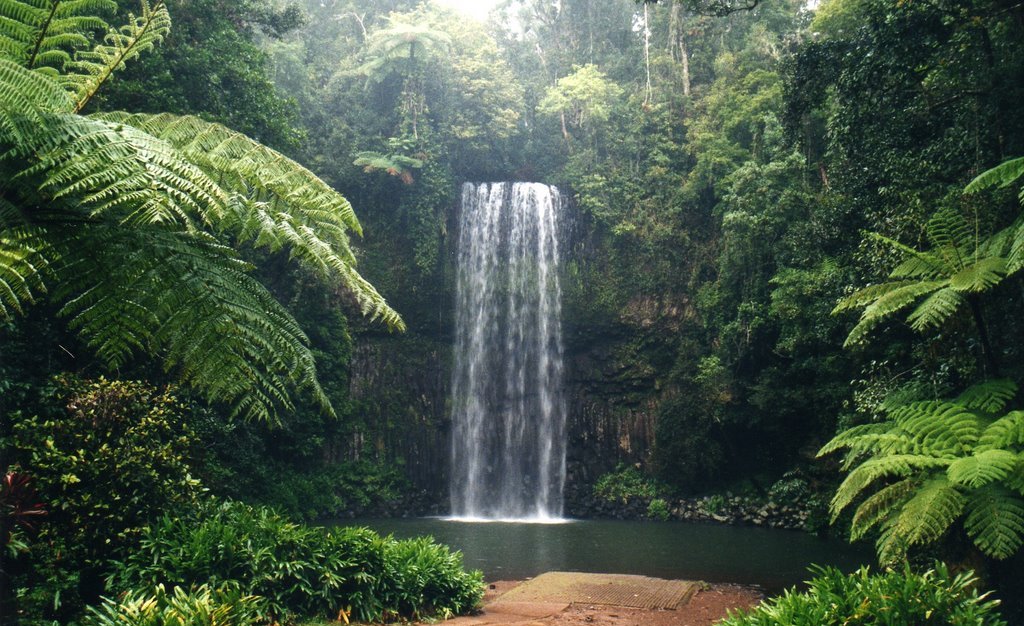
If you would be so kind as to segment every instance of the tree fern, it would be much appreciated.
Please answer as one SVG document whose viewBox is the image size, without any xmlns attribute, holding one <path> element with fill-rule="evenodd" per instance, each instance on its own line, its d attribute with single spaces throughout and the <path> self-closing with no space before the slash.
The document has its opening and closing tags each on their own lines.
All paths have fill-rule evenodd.
<svg viewBox="0 0 1024 626">
<path fill-rule="evenodd" d="M 291 408 L 293 388 L 306 389 L 328 412 L 332 410 L 316 379 L 315 364 L 305 335 L 287 311 L 248 273 L 250 269 L 227 244 L 246 243 L 275 250 L 285 250 L 327 281 L 351 290 L 364 313 L 401 329 L 403 320 L 357 272 L 347 233 L 362 232 L 349 202 L 310 172 L 282 155 L 224 127 L 189 116 L 112 114 L 84 117 L 75 113 L 117 69 L 160 41 L 171 25 L 163 2 L 142 2 L 142 11 L 121 29 L 109 29 L 103 41 L 89 52 L 83 49 L 91 30 L 105 25 L 95 12 L 113 5 L 106 0 L 0 0 L 0 295 L 0 318 L 20 312 L 46 291 L 60 304 L 60 312 L 102 359 L 115 368 L 140 352 L 160 357 L 166 367 L 216 400 L 234 404 L 236 413 L 252 418 L 273 419 L 277 410 Z M 30 69 L 43 62 L 62 61 L 67 73 Z M 68 59 L 54 51 L 80 50 Z"/>
<path fill-rule="evenodd" d="M 864 343 L 871 331 L 890 318 L 916 304 L 906 318 L 913 329 L 919 332 L 940 327 L 966 308 L 970 309 L 989 365 L 994 373 L 998 371 L 998 361 L 991 345 L 976 297 L 994 288 L 1020 267 L 1004 247 L 993 246 L 991 241 L 980 239 L 962 216 L 952 210 L 939 210 L 928 222 L 926 231 L 932 246 L 929 250 L 920 251 L 873 232 L 870 237 L 897 252 L 904 258 L 890 274 L 890 282 L 867 287 L 842 300 L 833 310 L 833 314 L 863 308 L 860 318 L 846 339 L 845 347 Z M 1024 255 L 1024 236 L 1020 242 Z"/>
<path fill-rule="evenodd" d="M 941 539 L 966 512 L 968 534 L 981 551 L 997 558 L 1005 558 L 1018 549 L 1024 537 L 1024 526 L 1018 523 L 1024 502 L 1024 410 L 998 415 L 1018 390 L 1013 383 L 1004 380 L 986 382 L 967 390 L 955 400 L 912 402 L 890 405 L 888 421 L 855 427 L 838 435 L 821 449 L 819 456 L 845 450 L 844 468 L 850 472 L 837 491 L 831 503 L 833 521 L 857 501 L 850 535 L 857 539 L 878 527 L 877 547 L 882 561 L 901 560 L 909 548 Z"/>
</svg>

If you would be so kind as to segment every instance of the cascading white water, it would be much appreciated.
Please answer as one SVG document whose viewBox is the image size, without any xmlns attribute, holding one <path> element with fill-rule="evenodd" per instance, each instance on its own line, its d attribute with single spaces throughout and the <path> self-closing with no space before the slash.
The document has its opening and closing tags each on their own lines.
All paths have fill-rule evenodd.
<svg viewBox="0 0 1024 626">
<path fill-rule="evenodd" d="M 561 197 L 557 188 L 535 183 L 466 184 L 463 188 L 458 265 L 455 357 L 452 406 L 453 426 L 451 480 L 452 515 L 459 517 L 502 519 L 548 519 L 561 517 L 565 464 L 565 401 L 562 393 L 563 353 L 561 330 L 561 293 L 558 276 Z"/>
</svg>

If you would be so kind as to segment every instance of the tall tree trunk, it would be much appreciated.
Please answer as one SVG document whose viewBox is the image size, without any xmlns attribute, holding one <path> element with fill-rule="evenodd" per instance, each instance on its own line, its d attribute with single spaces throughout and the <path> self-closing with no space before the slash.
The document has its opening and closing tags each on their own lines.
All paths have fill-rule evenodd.
<svg viewBox="0 0 1024 626">
<path fill-rule="evenodd" d="M 668 46 L 671 57 L 681 65 L 681 76 L 684 96 L 690 97 L 691 92 L 691 83 L 688 53 L 685 40 L 685 30 L 683 22 L 682 3 L 678 0 L 673 0 L 670 13 Z"/>
<path fill-rule="evenodd" d="M 651 32 L 649 22 L 649 12 L 648 5 L 644 2 L 644 51 L 646 75 L 646 83 L 644 105 L 649 104 L 653 99 L 653 92 L 651 78 L 650 53 L 650 38 Z"/>
</svg>

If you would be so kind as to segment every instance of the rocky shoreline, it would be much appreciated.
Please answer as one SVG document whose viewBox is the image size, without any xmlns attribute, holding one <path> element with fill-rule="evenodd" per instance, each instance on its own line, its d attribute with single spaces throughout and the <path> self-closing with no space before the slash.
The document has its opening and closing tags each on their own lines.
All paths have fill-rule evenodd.
<svg viewBox="0 0 1024 626">
<path fill-rule="evenodd" d="M 623 500 L 608 500 L 592 497 L 574 499 L 567 503 L 567 515 L 574 518 L 595 519 L 685 521 L 756 526 L 769 528 L 812 531 L 819 526 L 815 510 L 809 503 L 798 501 L 786 504 L 755 498 L 726 494 L 696 498 L 649 499 L 634 497 Z M 655 500 L 664 504 L 652 504 Z"/>
<path fill-rule="evenodd" d="M 650 499 L 639 497 L 631 497 L 624 500 L 610 500 L 598 498 L 590 494 L 583 498 L 576 494 L 568 494 L 566 505 L 566 517 L 579 519 L 682 521 L 752 526 L 779 529 L 814 531 L 821 527 L 821 513 L 805 500 L 797 500 L 786 504 L 747 496 L 736 496 L 728 494 L 693 498 Z M 423 492 L 395 502 L 379 502 L 367 507 L 354 507 L 338 514 L 336 518 L 392 517 L 422 517 L 447 515 L 448 509 Z M 651 501 L 660 501 L 663 505 L 655 503 Z"/>
</svg>

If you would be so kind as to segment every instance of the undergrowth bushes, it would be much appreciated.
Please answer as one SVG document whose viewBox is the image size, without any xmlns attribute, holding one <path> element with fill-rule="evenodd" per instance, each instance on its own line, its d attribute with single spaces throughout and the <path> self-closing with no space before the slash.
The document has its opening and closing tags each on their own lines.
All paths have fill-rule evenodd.
<svg viewBox="0 0 1024 626">
<path fill-rule="evenodd" d="M 162 586 L 158 586 L 151 592 L 129 591 L 118 601 L 105 599 L 99 607 L 90 607 L 83 626 L 249 626 L 259 623 L 264 609 L 262 599 L 245 595 L 230 586 L 212 590 L 207 584 L 189 591 L 177 586 L 170 593 Z"/>
<path fill-rule="evenodd" d="M 791 625 L 824 626 L 1006 626 L 996 610 L 1000 602 L 978 594 L 973 573 L 950 574 L 946 566 L 940 563 L 933 569 L 921 574 L 912 573 L 909 568 L 872 575 L 866 566 L 848 576 L 834 568 L 812 568 L 816 575 L 805 592 L 788 591 L 780 596 L 770 599 L 748 612 L 741 612 L 719 622 L 717 626 L 787 626 Z"/>
<path fill-rule="evenodd" d="M 108 584 L 114 590 L 184 587 L 235 585 L 241 592 L 262 598 L 261 618 L 284 622 L 296 616 L 336 617 L 341 613 L 369 622 L 402 617 L 448 616 L 470 611 L 482 597 L 482 575 L 478 572 L 464 572 L 461 555 L 428 539 L 397 541 L 360 528 L 320 529 L 296 524 L 268 509 L 228 502 L 209 506 L 196 517 L 180 519 L 164 517 L 142 536 L 140 548 L 117 567 Z"/>
</svg>

